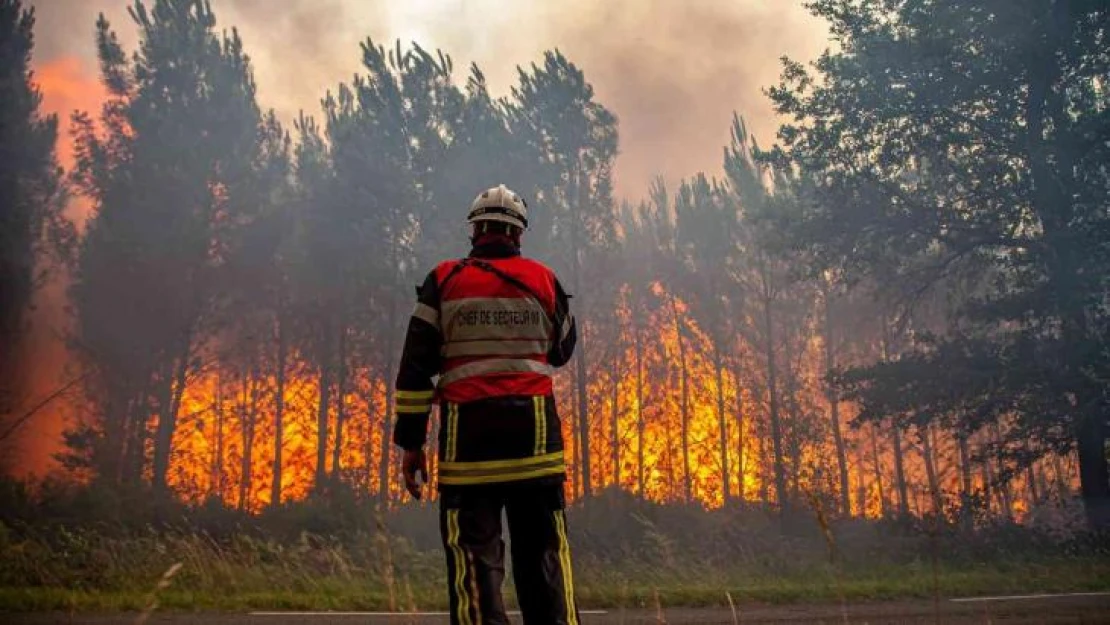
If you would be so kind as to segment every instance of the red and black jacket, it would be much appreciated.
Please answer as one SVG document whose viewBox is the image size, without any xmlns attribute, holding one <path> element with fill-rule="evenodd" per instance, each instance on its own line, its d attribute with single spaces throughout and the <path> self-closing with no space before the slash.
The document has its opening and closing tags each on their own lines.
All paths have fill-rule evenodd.
<svg viewBox="0 0 1110 625">
<path fill-rule="evenodd" d="M 393 441 L 407 450 L 422 448 L 426 441 L 428 420 L 433 402 L 440 403 L 439 480 L 440 486 L 459 486 L 564 477 L 565 471 L 561 430 L 552 393 L 552 372 L 570 359 L 576 342 L 576 325 L 569 311 L 568 297 L 552 271 L 539 262 L 521 257 L 516 247 L 503 243 L 475 247 L 467 259 L 444 261 L 431 272 L 418 290 L 418 300 L 409 325 L 396 385 L 397 418 Z"/>
</svg>

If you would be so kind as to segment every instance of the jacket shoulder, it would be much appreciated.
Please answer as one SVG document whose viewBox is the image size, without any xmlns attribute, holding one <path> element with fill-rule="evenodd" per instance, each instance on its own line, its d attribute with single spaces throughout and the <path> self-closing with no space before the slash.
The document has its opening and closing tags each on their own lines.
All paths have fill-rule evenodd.
<svg viewBox="0 0 1110 625">
<path fill-rule="evenodd" d="M 449 259 L 439 262 L 430 273 L 440 279 L 441 279 L 449 272 L 460 262 L 459 259 Z"/>
<path fill-rule="evenodd" d="M 523 257 L 519 257 L 518 261 L 521 265 L 531 270 L 549 274 L 553 277 L 555 276 L 553 270 L 541 261 L 530 258 Z"/>
</svg>

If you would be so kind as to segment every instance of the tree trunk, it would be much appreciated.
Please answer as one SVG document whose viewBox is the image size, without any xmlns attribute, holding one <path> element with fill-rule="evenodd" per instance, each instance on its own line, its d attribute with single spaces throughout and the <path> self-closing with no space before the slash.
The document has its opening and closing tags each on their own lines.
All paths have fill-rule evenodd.
<svg viewBox="0 0 1110 625">
<path fill-rule="evenodd" d="M 898 514 L 904 518 L 909 516 L 908 488 L 905 476 L 904 461 L 904 455 L 902 447 L 901 431 L 899 425 L 892 422 L 891 427 L 894 457 L 896 486 L 898 497 Z"/>
<path fill-rule="evenodd" d="M 271 506 L 277 506 L 281 505 L 283 463 L 284 430 L 285 388 L 285 371 L 287 351 L 284 323 L 283 317 L 279 316 L 277 322 L 277 348 L 276 375 L 275 406 L 274 422 L 275 426 L 274 458 L 272 468 Z"/>
<path fill-rule="evenodd" d="M 238 506 L 241 511 L 247 510 L 251 483 L 254 429 L 256 402 L 255 380 L 253 375 L 249 376 L 244 375 L 242 379 L 242 395 L 240 407 L 240 430 L 242 446 Z"/>
<path fill-rule="evenodd" d="M 1031 461 L 1026 468 L 1026 478 L 1028 485 L 1031 507 L 1036 507 L 1040 506 L 1041 502 L 1038 480 L 1035 463 Z"/>
<path fill-rule="evenodd" d="M 387 361 L 385 385 L 386 397 L 385 414 L 383 415 L 381 451 L 379 470 L 379 498 L 382 503 L 388 503 L 390 494 L 392 438 L 392 428 L 395 411 L 395 393 L 396 359 L 394 355 L 394 337 L 396 333 L 394 324 L 395 316 L 395 306 L 391 305 L 389 319 L 389 338 L 387 342 Z"/>
<path fill-rule="evenodd" d="M 592 495 L 590 444 L 590 425 L 588 417 L 587 372 L 587 364 L 583 351 L 583 342 L 580 341 L 578 351 L 580 356 L 576 368 L 577 419 L 579 443 L 580 476 L 583 497 L 588 498 Z"/>
<path fill-rule="evenodd" d="M 856 503 L 860 517 L 866 517 L 866 511 L 867 491 L 864 474 L 864 454 L 866 453 L 856 446 L 855 460 L 857 469 L 855 473 L 856 489 Z"/>
<path fill-rule="evenodd" d="M 124 436 L 126 447 L 124 451 L 124 467 L 122 472 L 124 480 L 131 485 L 140 485 L 145 478 L 144 473 L 147 460 L 147 444 L 151 439 L 151 435 L 148 425 L 149 418 L 154 410 L 150 402 L 153 393 L 154 381 L 148 375 L 137 389 L 129 389 L 133 394 L 128 404 L 127 420 L 125 425 Z"/>
<path fill-rule="evenodd" d="M 782 425 L 780 419 L 777 386 L 777 371 L 775 357 L 773 325 L 773 310 L 770 294 L 765 291 L 763 301 L 765 344 L 769 400 L 770 423 L 773 448 L 773 465 L 776 496 L 782 513 L 785 514 L 788 504 L 787 497 L 782 434 Z"/>
<path fill-rule="evenodd" d="M 317 412 L 317 424 L 318 432 L 317 443 L 316 466 L 314 480 L 314 489 L 321 494 L 326 488 L 327 473 L 326 468 L 328 445 L 329 410 L 331 397 L 331 365 L 328 358 L 319 364 L 318 377 L 318 386 L 319 390 Z"/>
<path fill-rule="evenodd" d="M 105 403 L 104 411 L 105 421 L 105 440 L 106 450 L 103 456 L 99 458 L 96 467 L 99 475 L 110 480 L 113 484 L 122 484 L 124 480 L 126 461 L 127 440 L 126 436 L 131 407 L 127 398 L 129 394 L 127 385 L 116 383 L 108 383 L 108 397 Z"/>
<path fill-rule="evenodd" d="M 983 484 L 983 503 L 986 507 L 988 513 L 991 509 L 995 478 L 992 471 L 990 455 L 983 452 L 982 456 L 981 469 Z"/>
<path fill-rule="evenodd" d="M 1065 500 L 1071 496 L 1071 490 L 1068 478 L 1068 471 L 1066 471 L 1059 455 L 1053 454 L 1051 457 L 1054 483 L 1057 493 L 1058 500 Z"/>
<path fill-rule="evenodd" d="M 337 401 L 334 440 L 332 451 L 331 479 L 334 485 L 338 485 L 340 477 L 344 428 L 346 421 L 345 404 L 348 382 L 347 343 L 347 331 L 346 322 L 342 321 L 340 325 L 340 330 L 338 338 L 337 371 Z"/>
<path fill-rule="evenodd" d="M 371 493 L 375 492 L 373 481 L 377 472 L 374 457 L 374 446 L 373 433 L 375 425 L 374 423 L 376 384 L 372 378 L 368 385 L 368 390 L 365 397 L 367 408 L 366 423 L 367 421 L 367 433 L 365 439 L 365 488 L 367 493 Z M 438 441 L 438 437 L 431 440 Z M 437 454 L 429 454 L 434 457 Z"/>
<path fill-rule="evenodd" d="M 579 336 L 576 352 L 576 412 L 578 448 L 576 457 L 579 467 L 578 471 L 582 486 L 582 495 L 587 498 L 591 495 L 591 463 L 589 443 L 589 425 L 587 383 L 588 368 L 586 331 L 588 326 L 580 308 L 578 332 Z M 580 247 L 580 230 L 582 219 L 572 218 L 570 230 L 572 279 L 575 294 L 583 297 L 581 290 L 582 285 Z M 587 210 L 589 188 L 581 181 L 584 176 L 583 165 L 576 161 L 571 172 L 572 193 L 568 196 L 574 199 L 576 206 L 570 208 L 580 213 Z"/>
<path fill-rule="evenodd" d="M 769 507 L 770 503 L 770 484 L 767 457 L 767 444 L 766 446 L 767 432 L 762 427 L 757 438 L 758 443 L 757 466 L 759 467 L 760 487 L 760 500 L 764 507 Z"/>
<path fill-rule="evenodd" d="M 834 441 L 840 484 L 840 502 L 841 514 L 847 516 L 851 515 L 850 489 L 849 472 L 844 440 L 841 430 L 839 411 L 840 401 L 837 392 L 830 380 L 826 380 L 824 385 L 827 400 L 830 410 L 830 423 Z M 837 365 L 834 344 L 833 329 L 831 309 L 831 295 L 826 288 L 825 297 L 824 334 L 825 368 L 827 375 L 831 375 Z"/>
<path fill-rule="evenodd" d="M 126 411 L 123 416 L 122 432 L 121 466 L 119 470 L 120 482 L 127 484 L 139 484 L 142 480 L 142 472 L 144 460 L 141 450 L 145 447 L 146 430 L 145 419 L 140 418 L 146 407 L 149 395 L 145 388 L 137 392 L 129 388 L 129 397 L 126 402 Z"/>
<path fill-rule="evenodd" d="M 646 426 L 643 407 L 644 397 L 643 362 L 641 332 L 637 321 L 634 328 L 635 336 L 636 376 L 637 418 L 637 455 L 638 477 L 638 494 L 642 499 L 645 495 L 645 477 L 644 454 L 645 432 Z"/>
<path fill-rule="evenodd" d="M 152 486 L 156 496 L 166 495 L 167 491 L 167 478 L 178 411 L 186 380 L 191 350 L 192 333 L 187 331 L 178 347 L 177 357 L 174 361 L 174 376 L 164 383 L 162 395 L 163 399 L 155 435 L 152 477 Z"/>
<path fill-rule="evenodd" d="M 692 484 L 689 453 L 689 403 L 688 380 L 687 362 L 683 334 L 683 325 L 677 309 L 677 302 L 676 298 L 672 292 L 670 299 L 677 339 L 680 373 L 680 414 L 681 448 L 683 463 L 683 496 L 685 501 L 690 501 L 692 497 Z"/>
<path fill-rule="evenodd" d="M 737 472 L 737 495 L 742 503 L 745 497 L 745 462 L 746 458 L 745 449 L 746 437 L 744 413 L 743 391 L 739 367 L 738 365 L 734 372 L 737 440 L 736 456 Z"/>
<path fill-rule="evenodd" d="M 923 455 L 929 488 L 930 497 L 934 514 L 939 516 L 942 512 L 943 506 L 940 489 L 938 475 L 936 469 L 935 459 L 931 437 L 932 428 L 929 425 L 918 429 L 922 444 Z"/>
<path fill-rule="evenodd" d="M 993 422 L 990 430 L 993 444 L 996 450 L 995 458 L 998 469 L 998 484 L 996 489 L 999 497 L 999 504 L 1004 517 L 1008 520 L 1012 520 L 1012 499 L 1010 489 L 1010 478 L 1006 470 L 1002 442 L 1001 432 L 998 423 Z"/>
<path fill-rule="evenodd" d="M 222 501 L 223 497 L 224 467 L 224 412 L 222 386 L 222 370 L 217 367 L 216 395 L 215 404 L 215 436 L 214 453 L 212 461 L 212 487 L 217 498 Z"/>
<path fill-rule="evenodd" d="M 786 336 L 784 341 L 785 381 L 786 403 L 790 427 L 788 436 L 784 436 L 790 459 L 790 476 L 788 484 L 790 491 L 790 498 L 795 501 L 800 501 L 800 482 L 802 442 L 799 432 L 800 421 L 797 396 L 798 392 L 794 346 L 790 336 Z"/>
<path fill-rule="evenodd" d="M 1104 418 L 1089 417 L 1081 422 L 1077 442 L 1079 466 L 1080 487 L 1089 524 L 1092 529 L 1103 530 L 1110 528 L 1110 474 L 1108 470 L 1106 442 L 1110 431 Z"/>
<path fill-rule="evenodd" d="M 618 362 L 619 356 L 613 360 L 612 369 L 611 417 L 610 421 L 612 466 L 613 484 L 619 488 L 621 480 L 620 451 L 619 420 L 619 393 L 620 383 Z"/>
<path fill-rule="evenodd" d="M 720 348 L 720 342 L 715 340 L 713 346 L 716 381 L 718 422 L 720 434 L 720 454 L 722 489 L 722 501 L 728 502 L 730 495 L 729 454 L 729 440 L 727 423 L 725 415 L 725 407 L 723 370 L 724 366 Z"/>
<path fill-rule="evenodd" d="M 960 470 L 960 477 L 961 521 L 964 526 L 965 530 L 971 530 L 973 523 L 972 507 L 973 484 L 971 460 L 967 434 L 960 430 L 957 434 L 958 451 Z"/>
<path fill-rule="evenodd" d="M 1033 207 L 1043 225 L 1044 239 L 1052 247 L 1047 255 L 1051 284 L 1055 289 L 1053 301 L 1063 321 L 1061 329 L 1065 345 L 1077 346 L 1089 340 L 1082 296 L 1085 290 L 1073 286 L 1088 261 L 1073 243 L 1074 235 L 1066 231 L 1074 227 L 1067 221 L 1073 212 L 1075 200 L 1069 193 L 1074 188 L 1075 170 L 1071 142 L 1075 137 L 1062 130 L 1045 133 L 1046 123 L 1051 122 L 1058 130 L 1070 122 L 1069 100 L 1053 90 L 1063 71 L 1060 62 L 1075 20 L 1071 3 L 1059 1 L 1051 4 L 1041 46 L 1029 47 L 1026 74 L 1028 81 L 1024 106 L 1026 134 L 1024 144 L 1029 165 Z M 1096 530 L 1110 528 L 1110 472 L 1108 468 L 1106 443 L 1110 430 L 1105 414 L 1086 414 L 1081 416 L 1076 438 L 1079 466 L 1080 489 L 1089 525 Z M 1078 392 L 1081 405 L 1104 404 L 1101 390 L 1095 388 L 1093 394 Z M 1075 378 L 1083 377 L 1079 371 L 1068 371 Z"/>
<path fill-rule="evenodd" d="M 895 485 L 898 497 L 898 514 L 902 519 L 909 516 L 908 490 L 905 477 L 904 456 L 902 445 L 900 425 L 892 418 L 891 423 L 891 430 L 895 472 Z M 890 334 L 890 324 L 884 316 L 882 323 L 882 336 L 880 344 L 881 361 L 887 364 L 890 360 L 890 348 L 892 340 Z"/>
<path fill-rule="evenodd" d="M 874 476 L 878 491 L 880 512 L 880 516 L 885 518 L 887 514 L 887 502 L 884 487 L 882 466 L 879 451 L 877 430 L 879 425 L 873 423 L 870 429 Z"/>
</svg>

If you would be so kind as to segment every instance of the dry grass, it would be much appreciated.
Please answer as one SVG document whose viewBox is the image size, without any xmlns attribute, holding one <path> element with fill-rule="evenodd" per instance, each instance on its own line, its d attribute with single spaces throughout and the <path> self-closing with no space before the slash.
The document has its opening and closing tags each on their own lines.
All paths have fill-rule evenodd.
<svg viewBox="0 0 1110 625">
<path fill-rule="evenodd" d="M 1055 537 L 1007 524 L 963 535 L 949 525 L 921 526 L 830 518 L 817 497 L 794 518 L 780 519 L 764 510 L 740 507 L 711 511 L 681 506 L 659 506 L 611 496 L 571 510 L 576 586 L 582 607 L 648 609 L 665 621 L 664 607 L 731 605 L 738 623 L 744 606 L 752 603 L 837 602 L 843 607 L 862 601 L 904 598 L 932 599 L 978 594 L 1110 590 L 1110 564 L 1105 537 Z M 445 608 L 445 570 L 434 513 L 422 506 L 375 512 L 374 508 L 314 507 L 305 503 L 269 518 L 230 517 L 220 509 L 214 519 L 178 517 L 186 529 L 89 521 L 87 507 L 72 505 L 86 525 L 24 521 L 0 527 L 0 610 L 142 611 L 154 603 L 161 610 L 303 609 L 308 610 L 424 610 Z"/>
<path fill-rule="evenodd" d="M 579 569 L 578 598 L 583 608 L 646 608 L 656 612 L 661 623 L 666 621 L 664 607 L 727 605 L 730 599 L 738 606 L 754 603 L 842 602 L 846 605 L 862 601 L 932 597 L 935 579 L 926 566 L 879 568 L 871 572 L 848 572 L 838 585 L 823 571 L 787 576 L 701 570 L 695 574 Z M 202 581 L 223 576 L 207 577 L 187 564 L 182 566 L 172 585 L 158 590 L 157 607 L 164 610 L 239 610 L 262 609 L 331 610 L 389 610 L 390 600 L 385 580 L 369 574 L 362 576 L 358 567 L 349 578 L 338 572 L 317 578 L 311 583 L 299 578 L 285 577 L 283 581 L 268 580 L 247 569 L 238 569 L 241 580 L 230 586 Z M 1045 562 L 1026 572 L 998 564 L 939 571 L 940 594 L 949 597 L 984 594 L 1110 590 L 1110 563 L 1101 559 Z M 150 606 L 150 578 L 135 577 L 130 584 L 117 582 L 109 586 L 0 586 L 0 611 L 141 611 Z M 446 599 L 442 572 L 426 577 L 403 573 L 404 610 L 444 609 Z"/>
</svg>

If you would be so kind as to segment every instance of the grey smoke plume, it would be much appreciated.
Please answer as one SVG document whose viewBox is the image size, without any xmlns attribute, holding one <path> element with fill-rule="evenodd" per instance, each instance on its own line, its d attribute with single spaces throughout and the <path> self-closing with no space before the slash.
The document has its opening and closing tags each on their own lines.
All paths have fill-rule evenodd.
<svg viewBox="0 0 1110 625">
<path fill-rule="evenodd" d="M 301 109 L 315 113 L 325 91 L 360 70 L 358 43 L 369 36 L 382 43 L 413 40 L 451 54 L 460 70 L 473 61 L 483 68 L 496 92 L 505 93 L 516 79 L 516 66 L 539 61 L 544 50 L 557 47 L 584 69 L 600 100 L 618 115 L 621 125 L 621 151 L 616 172 L 618 195 L 639 199 L 653 176 L 661 173 L 671 180 L 703 171 L 718 173 L 732 111 L 741 112 L 764 143 L 770 143 L 777 123 L 762 90 L 776 81 L 783 54 L 802 61 L 814 58 L 826 45 L 825 27 L 806 12 L 800 0 L 531 0 L 405 0 L 211 0 L 223 27 L 237 26 L 255 63 L 261 101 L 289 120 Z M 38 0 L 40 59 L 75 54 L 85 59 L 90 72 L 97 68 L 91 35 L 97 12 L 105 11 L 127 43 L 133 38 L 125 9 L 130 0 Z"/>
</svg>

